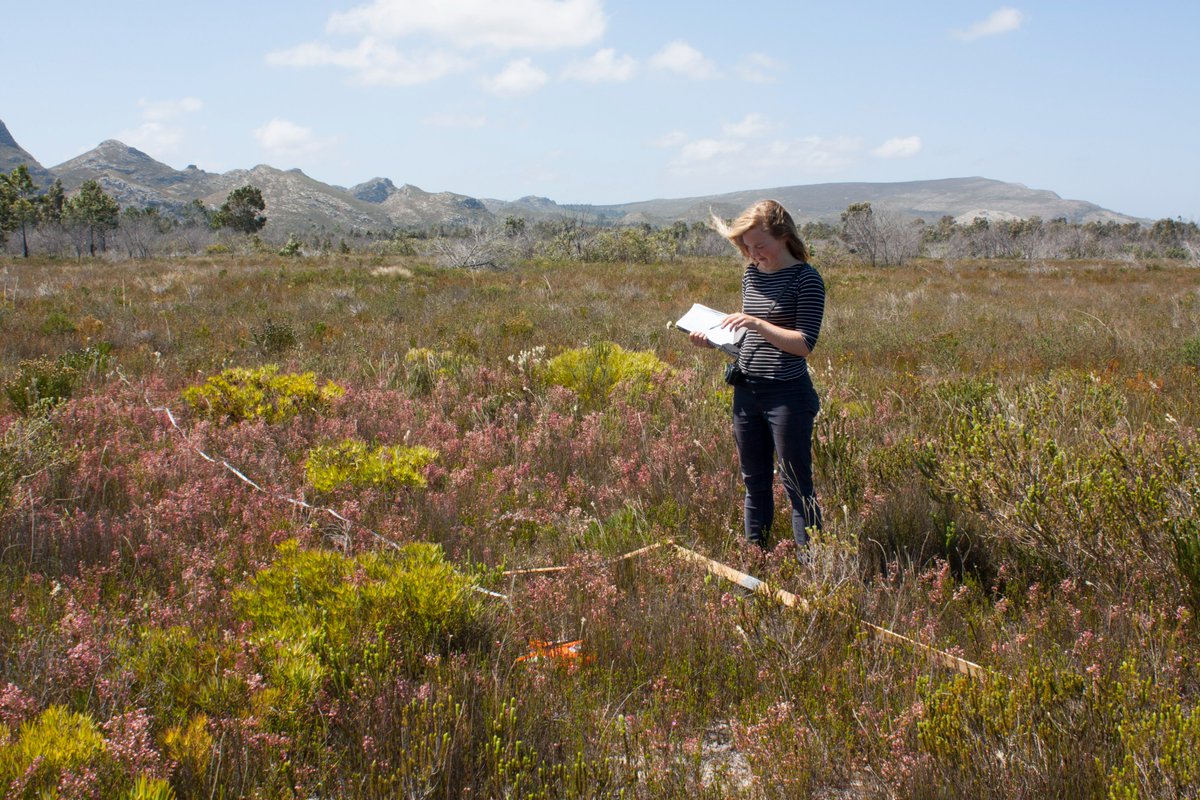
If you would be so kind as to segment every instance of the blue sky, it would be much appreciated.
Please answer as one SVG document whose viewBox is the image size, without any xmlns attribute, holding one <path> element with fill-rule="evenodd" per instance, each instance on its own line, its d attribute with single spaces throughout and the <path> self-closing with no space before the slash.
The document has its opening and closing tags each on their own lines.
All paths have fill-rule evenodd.
<svg viewBox="0 0 1200 800">
<path fill-rule="evenodd" d="M 510 200 L 534 193 L 562 203 L 612 203 L 834 181 L 901 181 L 978 175 L 1048 190 L 1141 217 L 1200 219 L 1200 91 L 1196 87 L 1200 3 L 1191 0 L 1127 2 L 824 2 L 759 0 L 751 4 L 631 0 L 403 0 L 173 3 L 118 0 L 95 2 L 6 3 L 0 116 L 16 139 L 45 166 L 55 165 L 115 137 L 178 169 L 190 164 L 218 172 L 266 163 L 347 187 L 379 175 L 426 189 Z"/>
</svg>

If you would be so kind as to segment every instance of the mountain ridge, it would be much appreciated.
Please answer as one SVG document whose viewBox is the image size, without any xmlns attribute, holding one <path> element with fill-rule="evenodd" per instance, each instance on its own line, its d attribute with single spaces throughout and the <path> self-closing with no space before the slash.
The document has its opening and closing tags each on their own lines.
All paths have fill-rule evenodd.
<svg viewBox="0 0 1200 800">
<path fill-rule="evenodd" d="M 847 182 L 783 186 L 680 198 L 661 198 L 617 204 L 560 204 L 549 198 L 530 195 L 511 201 L 474 197 L 449 191 L 429 192 L 407 183 L 397 186 L 391 178 L 378 176 L 348 188 L 323 183 L 296 169 L 282 170 L 266 164 L 213 174 L 191 165 L 180 171 L 117 139 L 106 139 L 94 148 L 47 170 L 22 148 L 0 120 L 0 170 L 7 172 L 26 162 L 36 183 L 44 187 L 57 178 L 70 193 L 87 180 L 96 180 L 121 206 L 155 206 L 176 214 L 197 198 L 209 206 L 220 205 L 231 190 L 251 182 L 261 190 L 267 205 L 268 231 L 304 233 L 340 230 L 348 233 L 422 228 L 438 225 L 462 226 L 485 225 L 512 215 L 535 221 L 569 218 L 594 223 L 659 225 L 706 220 L 711 212 L 729 218 L 758 199 L 773 197 L 790 210 L 798 222 L 838 222 L 841 212 L 853 203 L 866 202 L 908 218 L 934 221 L 944 216 L 966 219 L 1065 218 L 1071 222 L 1147 222 L 1085 201 L 1064 199 L 1054 192 L 977 176 L 896 182 Z"/>
</svg>

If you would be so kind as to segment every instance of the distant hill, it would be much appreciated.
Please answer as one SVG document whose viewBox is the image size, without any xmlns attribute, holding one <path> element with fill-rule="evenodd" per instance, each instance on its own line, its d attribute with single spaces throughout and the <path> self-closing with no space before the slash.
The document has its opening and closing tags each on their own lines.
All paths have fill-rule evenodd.
<svg viewBox="0 0 1200 800">
<path fill-rule="evenodd" d="M 853 203 L 868 202 L 877 207 L 886 207 L 908 217 L 934 222 L 943 216 L 959 217 L 988 216 L 992 218 L 1064 217 L 1073 222 L 1109 221 L 1127 222 L 1139 220 L 1084 201 L 1064 200 L 1051 191 L 1030 189 L 1022 185 L 977 177 L 890 183 L 832 183 L 759 189 L 700 197 L 652 200 L 619 205 L 594 207 L 601 215 L 619 212 L 627 219 L 696 221 L 707 218 L 710 210 L 720 216 L 731 217 L 760 198 L 774 198 L 789 209 L 799 221 L 838 221 L 842 212 Z"/>
<path fill-rule="evenodd" d="M 834 183 L 766 188 L 697 197 L 648 200 L 614 205 L 561 205 L 546 197 L 528 196 L 512 201 L 480 199 L 450 192 L 428 192 L 407 183 L 397 187 L 390 178 L 376 177 L 348 189 L 323 183 L 296 169 L 283 171 L 267 165 L 216 174 L 191 166 L 179 171 L 120 141 L 107 140 L 86 153 L 47 170 L 15 141 L 0 121 L 0 170 L 7 172 L 26 162 L 39 185 L 46 186 L 58 177 L 69 194 L 87 180 L 95 180 L 123 206 L 155 206 L 174 213 L 198 198 L 208 206 L 219 206 L 233 189 L 250 183 L 261 190 L 267 205 L 268 233 L 355 232 L 487 224 L 512 216 L 533 220 L 571 219 L 616 224 L 691 222 L 707 219 L 711 212 L 728 218 L 758 199 L 769 197 L 781 201 L 801 223 L 809 221 L 835 222 L 851 203 L 864 202 L 931 223 L 946 215 L 967 222 L 979 216 L 995 220 L 1037 216 L 1047 220 L 1062 217 L 1077 223 L 1096 221 L 1146 222 L 1081 200 L 1067 200 L 1050 191 L 979 177 L 888 183 Z"/>
</svg>

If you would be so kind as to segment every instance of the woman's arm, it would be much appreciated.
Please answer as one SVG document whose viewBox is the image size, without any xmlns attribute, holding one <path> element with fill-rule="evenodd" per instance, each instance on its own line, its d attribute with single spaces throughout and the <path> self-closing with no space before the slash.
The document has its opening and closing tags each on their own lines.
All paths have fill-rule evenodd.
<svg viewBox="0 0 1200 800">
<path fill-rule="evenodd" d="M 807 357 L 811 351 L 807 338 L 802 331 L 783 328 L 765 320 L 738 312 L 728 315 L 722 322 L 720 327 L 733 330 L 744 328 L 755 331 L 761 335 L 768 343 L 785 352 L 802 357 Z"/>
</svg>

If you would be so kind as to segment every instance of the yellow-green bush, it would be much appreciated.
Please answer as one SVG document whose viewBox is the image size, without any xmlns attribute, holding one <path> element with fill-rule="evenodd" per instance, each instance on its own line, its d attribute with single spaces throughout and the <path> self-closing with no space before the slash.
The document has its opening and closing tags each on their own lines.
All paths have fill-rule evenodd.
<svg viewBox="0 0 1200 800">
<path fill-rule="evenodd" d="M 214 741 L 207 728 L 208 718 L 203 714 L 197 714 L 185 723 L 167 729 L 163 736 L 163 744 L 166 754 L 184 770 L 194 776 L 203 776 L 208 769 L 212 754 Z"/>
<path fill-rule="evenodd" d="M 637 395 L 649 389 L 654 376 L 670 371 L 670 367 L 649 351 L 629 351 L 612 342 L 599 342 L 587 347 L 568 350 L 551 359 L 544 368 L 543 378 L 549 383 L 565 387 L 575 391 L 584 403 L 604 401 L 618 385 L 626 385 L 631 395 Z"/>
<path fill-rule="evenodd" d="M 427 484 L 421 470 L 437 457 L 437 451 L 421 446 L 410 447 L 398 445 L 371 447 L 361 440 L 349 439 L 336 444 L 319 446 L 309 452 L 305 467 L 306 478 L 316 490 L 326 492 L 347 485 L 357 488 L 374 488 L 392 490 L 408 486 L 423 487 Z"/>
<path fill-rule="evenodd" d="M 162 724 L 176 723 L 201 710 L 216 715 L 229 709 L 244 706 L 247 689 L 244 680 L 233 671 L 225 668 L 236 659 L 236 649 L 228 642 L 219 641 L 215 631 L 199 631 L 180 625 L 166 628 L 139 627 L 135 636 L 117 646 L 119 658 L 138 687 L 142 702 Z"/>
<path fill-rule="evenodd" d="M 25 785 L 29 789 L 52 786 L 62 772 L 88 766 L 105 752 L 104 737 L 95 723 L 89 716 L 70 711 L 63 706 L 55 705 L 46 709 L 37 719 L 23 724 L 15 741 L 0 747 L 0 785 L 7 789 L 16 780 L 23 777 L 37 761 L 36 773 Z"/>
<path fill-rule="evenodd" d="M 260 419 L 273 423 L 289 419 L 304 411 L 325 409 L 345 392 L 344 388 L 330 380 L 320 387 L 313 373 L 279 373 L 279 366 L 271 364 L 256 368 L 232 368 L 210 378 L 202 385 L 189 387 L 183 391 L 183 399 L 201 415 L 219 421 L 227 420 L 235 422 Z"/>
<path fill-rule="evenodd" d="M 165 780 L 140 776 L 136 781 L 128 796 L 128 800 L 175 800 L 176 796 L 174 791 L 169 782 Z"/>
<path fill-rule="evenodd" d="M 299 707 L 324 685 L 336 691 L 350 687 L 361 674 L 379 675 L 392 668 L 405 669 L 404 654 L 419 654 L 431 649 L 444 649 L 451 640 L 465 643 L 481 612 L 470 578 L 445 561 L 439 546 L 425 543 L 408 544 L 398 551 L 372 552 L 351 558 L 325 550 L 303 550 L 292 540 L 279 547 L 277 560 L 234 595 L 240 614 L 254 624 L 256 640 L 262 648 L 269 687 L 280 693 L 279 706 Z"/>
</svg>

